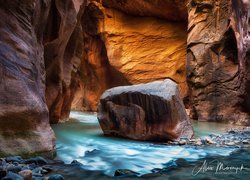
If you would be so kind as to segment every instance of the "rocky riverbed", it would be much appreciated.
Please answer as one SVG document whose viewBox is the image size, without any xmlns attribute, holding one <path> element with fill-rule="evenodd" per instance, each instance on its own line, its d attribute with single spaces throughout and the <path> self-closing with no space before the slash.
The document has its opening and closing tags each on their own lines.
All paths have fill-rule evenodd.
<svg viewBox="0 0 250 180">
<path fill-rule="evenodd" d="M 245 148 L 249 148 L 250 146 L 250 128 L 248 127 L 245 127 L 241 128 L 227 130 L 225 133 L 219 134 L 210 134 L 207 136 L 200 138 L 201 137 L 191 139 L 183 138 L 178 141 L 170 141 L 167 143 L 165 144 L 170 145 L 184 145 L 203 146 L 207 146 L 224 147 L 228 147 Z"/>
<path fill-rule="evenodd" d="M 0 179 L 5 180 L 52 180 L 75 179 L 99 179 L 97 178 L 107 179 L 114 178 L 104 174 L 102 171 L 92 171 L 84 169 L 84 165 L 76 160 L 72 161 L 71 163 L 67 164 L 60 160 L 51 160 L 40 157 L 41 156 L 25 159 L 20 156 L 12 156 L 10 157 L 0 158 Z M 249 144 L 250 136 L 250 127 L 238 129 L 231 129 L 226 132 L 219 135 L 211 134 L 203 138 L 187 139 L 182 139 L 179 141 L 177 141 L 166 143 L 166 145 L 185 146 L 194 146 L 198 148 L 221 147 L 233 147 L 238 148 L 241 152 L 248 151 L 250 146 Z M 151 169 L 152 173 L 141 175 L 138 173 L 128 169 L 117 169 L 114 174 L 114 176 L 134 178 L 161 178 L 167 172 L 178 167 L 187 166 L 192 166 L 191 164 L 183 159 L 179 159 L 176 161 L 171 161 L 166 164 L 165 168 L 159 169 L 160 168 Z"/>
</svg>

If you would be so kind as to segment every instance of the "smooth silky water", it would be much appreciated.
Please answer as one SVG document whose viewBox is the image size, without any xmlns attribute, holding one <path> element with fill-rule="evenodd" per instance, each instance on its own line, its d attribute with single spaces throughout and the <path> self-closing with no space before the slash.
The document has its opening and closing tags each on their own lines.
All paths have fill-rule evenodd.
<svg viewBox="0 0 250 180">
<path fill-rule="evenodd" d="M 151 173 L 153 169 L 161 169 L 170 166 L 175 166 L 175 170 L 169 170 L 168 175 L 176 175 L 176 170 L 182 174 L 192 177 L 192 170 L 196 165 L 197 167 L 194 172 L 206 161 L 207 162 L 215 160 L 218 161 L 223 161 L 224 165 L 239 166 L 242 164 L 246 167 L 250 160 L 249 150 L 240 150 L 236 148 L 224 147 L 206 147 L 206 148 L 190 146 L 170 146 L 146 142 L 134 141 L 125 139 L 108 137 L 104 136 L 96 118 L 96 113 L 71 112 L 70 117 L 71 120 L 62 124 L 53 125 L 53 128 L 56 134 L 57 140 L 57 158 L 66 162 L 69 163 L 73 160 L 77 160 L 83 164 L 83 168 L 87 170 L 102 171 L 107 175 L 113 176 L 116 169 L 129 169 L 139 173 L 142 175 L 144 174 Z M 196 137 L 200 137 L 212 134 L 218 134 L 223 132 L 228 129 L 232 126 L 223 124 L 203 122 L 193 122 Z M 249 173 L 249 171 L 242 171 L 235 174 L 232 170 L 232 174 L 226 173 L 222 176 L 228 179 L 238 177 L 242 177 Z M 214 176 L 215 172 L 204 171 L 197 174 L 205 177 L 210 176 Z M 178 169 L 179 163 L 177 167 L 175 162 L 181 162 L 179 160 L 190 164 Z"/>
</svg>

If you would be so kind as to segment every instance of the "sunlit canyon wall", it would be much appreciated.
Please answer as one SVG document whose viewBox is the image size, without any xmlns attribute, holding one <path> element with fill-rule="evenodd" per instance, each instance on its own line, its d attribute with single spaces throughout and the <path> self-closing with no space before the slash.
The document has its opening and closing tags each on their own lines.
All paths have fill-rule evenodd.
<svg viewBox="0 0 250 180">
<path fill-rule="evenodd" d="M 76 94 L 73 103 L 72 108 L 76 110 L 87 110 L 96 111 L 98 101 L 102 93 L 107 89 L 115 86 L 133 84 L 137 84 L 151 82 L 157 80 L 162 80 L 168 77 L 172 79 L 178 83 L 183 97 L 187 97 L 187 91 L 185 63 L 186 59 L 187 20 L 186 1 L 182 1 L 162 0 L 158 1 L 150 0 L 138 0 L 117 1 L 105 0 L 101 3 L 96 1 L 89 3 L 82 18 L 84 34 L 84 45 L 85 55 L 82 60 L 81 69 L 79 72 L 80 78 L 80 87 Z"/>
</svg>

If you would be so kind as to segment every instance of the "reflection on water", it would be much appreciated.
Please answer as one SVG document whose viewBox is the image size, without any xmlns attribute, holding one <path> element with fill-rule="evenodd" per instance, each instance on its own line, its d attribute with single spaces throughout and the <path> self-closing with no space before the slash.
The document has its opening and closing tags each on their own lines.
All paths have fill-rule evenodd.
<svg viewBox="0 0 250 180">
<path fill-rule="evenodd" d="M 210 134 L 217 134 L 222 133 L 233 128 L 240 127 L 235 125 L 230 124 L 226 124 L 213 122 L 206 122 L 194 121 L 192 122 L 195 132 L 195 136 L 197 137 L 206 136 Z"/>
<path fill-rule="evenodd" d="M 123 139 L 107 137 L 103 136 L 96 117 L 96 114 L 92 113 L 71 112 L 70 116 L 72 120 L 63 124 L 54 125 L 53 128 L 56 134 L 57 140 L 57 159 L 60 159 L 68 163 L 75 159 L 84 164 L 84 168 L 90 170 L 99 170 L 104 171 L 105 174 L 112 176 L 116 169 L 130 169 L 141 174 L 150 173 L 152 169 L 166 167 L 167 163 L 182 158 L 190 162 L 194 162 L 204 157 L 223 156 L 228 156 L 235 150 L 232 148 L 206 148 L 206 149 L 198 147 L 182 146 L 168 146 L 146 142 L 141 142 Z M 224 131 L 225 125 L 213 124 L 201 123 L 193 123 L 197 135 L 206 135 L 211 132 L 217 132 Z"/>
</svg>

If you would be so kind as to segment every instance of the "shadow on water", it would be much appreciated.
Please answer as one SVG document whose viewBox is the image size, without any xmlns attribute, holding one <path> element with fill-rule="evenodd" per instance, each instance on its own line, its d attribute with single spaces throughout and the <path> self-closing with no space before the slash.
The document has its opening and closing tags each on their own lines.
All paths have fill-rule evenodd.
<svg viewBox="0 0 250 180">
<path fill-rule="evenodd" d="M 249 149 L 240 149 L 225 147 L 208 147 L 206 148 L 190 146 L 169 146 L 147 142 L 133 141 L 119 138 L 107 137 L 103 135 L 97 120 L 95 113 L 91 113 L 71 112 L 71 121 L 62 124 L 52 125 L 57 137 L 57 158 L 69 163 L 73 160 L 77 160 L 83 164 L 82 168 L 89 171 L 94 177 L 108 175 L 107 178 L 114 175 L 115 170 L 120 169 L 129 169 L 139 173 L 143 177 L 153 179 L 160 179 L 169 178 L 182 179 L 184 174 L 187 179 L 206 178 L 211 179 L 219 177 L 229 179 L 236 178 L 240 179 L 249 174 L 249 170 L 244 169 L 236 173 L 232 170 L 225 172 L 216 173 L 217 163 L 221 162 L 225 166 L 241 167 L 242 163 L 245 169 L 249 163 L 250 157 Z M 196 136 L 205 136 L 212 133 L 220 133 L 225 131 L 225 128 L 230 129 L 230 125 L 219 124 L 215 123 L 198 122 L 194 122 L 194 127 Z M 202 169 L 194 176 L 193 170 L 197 171 L 201 167 L 210 164 L 214 169 L 210 171 Z"/>
</svg>

